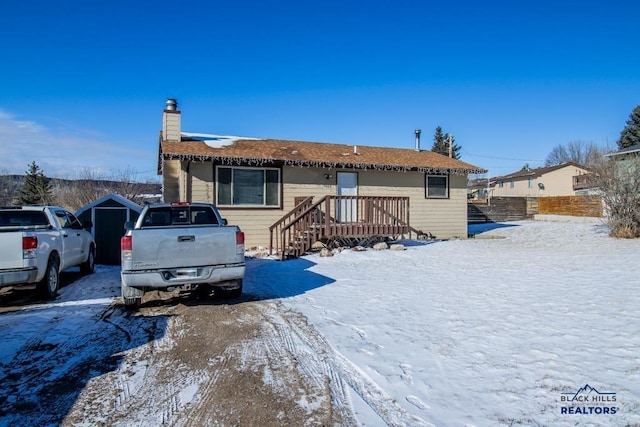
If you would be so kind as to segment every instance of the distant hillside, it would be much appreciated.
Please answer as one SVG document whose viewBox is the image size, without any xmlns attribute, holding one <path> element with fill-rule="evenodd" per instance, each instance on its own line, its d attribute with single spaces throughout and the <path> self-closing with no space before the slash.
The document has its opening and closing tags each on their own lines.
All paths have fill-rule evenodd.
<svg viewBox="0 0 640 427">
<path fill-rule="evenodd" d="M 107 194 L 116 193 L 129 198 L 138 204 L 147 201 L 158 201 L 162 191 L 161 183 L 148 183 L 126 182 L 111 180 L 92 180 L 88 179 L 74 180 L 54 178 L 50 178 L 56 200 L 53 204 L 59 205 L 74 211 L 84 205 L 92 202 Z M 11 206 L 19 195 L 20 188 L 25 175 L 0 175 L 0 206 Z"/>
</svg>

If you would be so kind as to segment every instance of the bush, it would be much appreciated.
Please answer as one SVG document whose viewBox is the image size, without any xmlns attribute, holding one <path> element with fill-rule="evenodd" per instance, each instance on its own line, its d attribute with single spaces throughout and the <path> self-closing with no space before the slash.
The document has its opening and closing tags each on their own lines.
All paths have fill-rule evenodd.
<svg viewBox="0 0 640 427">
<path fill-rule="evenodd" d="M 601 192 L 607 221 L 611 236 L 621 238 L 640 238 L 640 156 L 617 161 L 609 160 L 604 161 L 594 169 L 595 181 Z"/>
</svg>

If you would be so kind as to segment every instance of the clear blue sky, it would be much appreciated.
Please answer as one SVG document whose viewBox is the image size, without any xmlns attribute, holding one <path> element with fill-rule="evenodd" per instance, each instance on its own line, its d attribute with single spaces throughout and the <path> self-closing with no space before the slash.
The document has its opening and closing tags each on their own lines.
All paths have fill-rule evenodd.
<svg viewBox="0 0 640 427">
<path fill-rule="evenodd" d="M 436 125 L 453 134 L 462 151 L 462 160 L 490 170 L 491 175 L 507 174 L 525 165 L 541 166 L 552 147 L 574 141 L 614 145 L 632 109 L 640 103 L 640 2 L 636 1 L 376 1 L 96 1 L 4 1 L 0 1 L 0 170 L 21 174 L 34 159 L 48 176 L 74 177 L 81 168 L 100 168 L 105 171 L 132 169 L 139 179 L 155 178 L 161 114 L 166 98 L 178 98 L 184 131 L 339 143 L 414 148 L 414 129 L 422 128 L 422 147 L 430 149 Z"/>
</svg>

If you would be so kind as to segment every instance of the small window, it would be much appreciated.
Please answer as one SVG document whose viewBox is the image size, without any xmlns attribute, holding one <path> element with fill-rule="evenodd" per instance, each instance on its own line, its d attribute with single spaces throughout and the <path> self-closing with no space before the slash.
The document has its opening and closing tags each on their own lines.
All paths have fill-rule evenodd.
<svg viewBox="0 0 640 427">
<path fill-rule="evenodd" d="M 280 206 L 280 170 L 271 168 L 227 167 L 217 167 L 217 196 L 216 198 L 218 206 L 235 206 L 258 207 L 262 206 L 275 207 Z"/>
<path fill-rule="evenodd" d="M 448 176 L 444 175 L 426 175 L 426 198 L 449 198 L 448 187 Z"/>
<path fill-rule="evenodd" d="M 499 188 L 503 188 L 504 187 L 504 183 L 503 181 L 499 181 L 499 185 L 498 183 Z"/>
<path fill-rule="evenodd" d="M 514 188 L 515 184 L 513 180 L 511 181 L 510 182 L 510 188 Z"/>
<path fill-rule="evenodd" d="M 529 178 L 528 181 L 528 188 L 533 188 L 533 180 L 534 182 L 533 178 Z"/>
</svg>

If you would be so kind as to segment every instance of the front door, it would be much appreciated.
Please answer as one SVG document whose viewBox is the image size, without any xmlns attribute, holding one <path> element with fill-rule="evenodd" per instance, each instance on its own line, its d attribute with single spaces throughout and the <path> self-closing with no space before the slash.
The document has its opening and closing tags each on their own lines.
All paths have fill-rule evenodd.
<svg viewBox="0 0 640 427">
<path fill-rule="evenodd" d="M 357 173 L 349 172 L 337 172 L 337 196 L 357 196 Z M 340 200 L 338 208 L 337 217 L 338 222 L 351 222 L 356 221 L 357 215 L 357 203 L 355 199 L 343 199 L 345 200 Z"/>
</svg>

